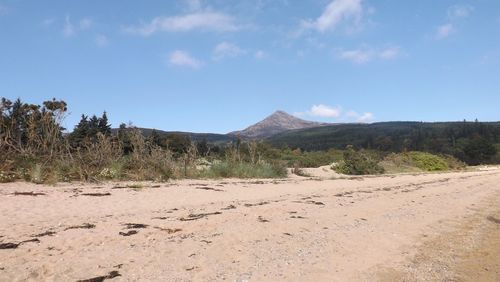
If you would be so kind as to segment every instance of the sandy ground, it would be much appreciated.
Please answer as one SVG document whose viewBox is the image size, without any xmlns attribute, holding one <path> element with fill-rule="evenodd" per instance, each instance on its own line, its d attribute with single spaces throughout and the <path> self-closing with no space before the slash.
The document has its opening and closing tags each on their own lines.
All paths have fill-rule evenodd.
<svg viewBox="0 0 500 282">
<path fill-rule="evenodd" d="M 328 171 L 319 170 L 314 178 L 296 176 L 279 180 L 224 180 L 216 181 L 194 180 L 159 184 L 143 182 L 140 188 L 129 188 L 126 183 L 37 185 L 24 183 L 0 184 L 0 281 L 76 281 L 102 276 L 110 281 L 222 281 L 453 281 L 500 281 L 500 168 L 490 168 L 486 170 L 455 173 L 365 177 L 344 177 L 332 175 L 338 179 L 329 179 Z"/>
</svg>

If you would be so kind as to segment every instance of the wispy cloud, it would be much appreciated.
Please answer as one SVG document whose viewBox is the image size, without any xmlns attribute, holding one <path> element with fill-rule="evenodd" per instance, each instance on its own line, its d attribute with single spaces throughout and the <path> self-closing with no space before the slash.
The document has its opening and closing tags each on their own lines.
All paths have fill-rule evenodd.
<svg viewBox="0 0 500 282">
<path fill-rule="evenodd" d="M 356 24 L 359 23 L 363 15 L 363 11 L 362 0 L 332 0 L 326 7 L 321 15 L 317 19 L 313 20 L 303 20 L 301 23 L 301 29 L 311 29 L 316 30 L 320 32 L 324 32 L 334 30 L 341 22 L 346 21 L 350 21 Z"/>
<path fill-rule="evenodd" d="M 203 63 L 190 55 L 188 52 L 180 50 L 176 50 L 172 52 L 171 52 L 168 58 L 168 60 L 169 64 L 175 66 L 186 67 L 194 69 L 198 69 L 202 67 Z"/>
<path fill-rule="evenodd" d="M 357 64 L 363 64 L 377 59 L 380 60 L 390 60 L 395 59 L 402 56 L 402 51 L 400 47 L 396 46 L 389 47 L 380 49 L 376 49 L 365 46 L 357 49 L 347 50 L 341 50 L 338 54 L 338 58 L 350 61 Z"/>
<path fill-rule="evenodd" d="M 439 40 L 447 38 L 458 30 L 456 27 L 460 24 L 460 20 L 467 18 L 472 14 L 475 8 L 470 5 L 455 5 L 447 8 L 447 23 L 441 25 L 436 28 L 435 35 L 436 39 L 440 39 Z"/>
<path fill-rule="evenodd" d="M 401 48 L 396 46 L 397 47 L 389 47 L 385 49 L 380 50 L 378 54 L 379 57 L 386 60 L 395 59 L 399 57 L 402 53 Z"/>
<path fill-rule="evenodd" d="M 93 24 L 93 21 L 91 19 L 87 18 L 84 18 L 80 20 L 79 24 L 80 30 L 86 30 L 91 28 Z"/>
<path fill-rule="evenodd" d="M 235 31 L 239 29 L 235 22 L 234 18 L 228 15 L 222 13 L 207 11 L 200 11 L 184 15 L 168 17 L 159 17 L 155 18 L 148 24 L 138 27 L 129 27 L 124 29 L 127 33 L 138 34 L 144 36 L 149 36 L 157 32 L 163 31 L 166 32 L 186 32 L 196 30 L 223 32 Z"/>
<path fill-rule="evenodd" d="M 360 114 L 355 111 L 350 111 L 346 113 L 346 117 L 351 121 L 354 121 L 362 123 L 368 123 L 374 121 L 375 118 L 373 113 L 369 112 L 365 112 Z"/>
<path fill-rule="evenodd" d="M 439 39 L 443 39 L 449 37 L 455 30 L 453 24 L 449 23 L 437 27 L 436 32 L 436 38 Z"/>
<path fill-rule="evenodd" d="M 109 45 L 109 40 L 107 36 L 102 34 L 98 34 L 95 39 L 95 43 L 100 47 L 104 47 Z"/>
<path fill-rule="evenodd" d="M 455 5 L 450 7 L 449 6 L 447 13 L 448 19 L 453 20 L 459 19 L 461 18 L 465 18 L 469 17 L 472 12 L 474 11 L 474 7 L 470 5 Z"/>
<path fill-rule="evenodd" d="M 66 16 L 62 32 L 65 37 L 71 37 L 75 35 L 76 33 L 75 28 L 71 21 L 69 16 Z"/>
<path fill-rule="evenodd" d="M 340 52 L 339 57 L 341 59 L 348 60 L 358 64 L 361 64 L 366 63 L 372 60 L 374 55 L 372 50 L 366 49 L 356 49 L 354 50 L 348 50 Z"/>
<path fill-rule="evenodd" d="M 255 59 L 260 60 L 265 59 L 267 57 L 267 53 L 266 52 L 262 50 L 259 50 L 254 53 L 254 57 Z"/>
<path fill-rule="evenodd" d="M 79 21 L 77 21 L 76 27 L 73 23 L 69 15 L 67 15 L 64 22 L 63 26 L 62 31 L 63 36 L 68 37 L 72 37 L 76 35 L 79 31 L 84 31 L 90 29 L 93 25 L 94 24 L 92 20 L 88 18 L 83 18 Z M 45 26 L 50 26 L 54 21 L 55 23 L 55 19 L 47 19 L 42 22 Z"/>
<path fill-rule="evenodd" d="M 212 57 L 215 60 L 221 60 L 227 58 L 233 58 L 246 54 L 247 51 L 234 44 L 226 42 L 222 42 L 215 46 Z"/>
</svg>

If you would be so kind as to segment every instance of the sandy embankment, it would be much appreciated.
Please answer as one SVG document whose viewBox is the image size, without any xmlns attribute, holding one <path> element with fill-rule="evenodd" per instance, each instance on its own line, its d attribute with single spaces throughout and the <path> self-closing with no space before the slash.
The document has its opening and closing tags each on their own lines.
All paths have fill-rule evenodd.
<svg viewBox="0 0 500 282">
<path fill-rule="evenodd" d="M 61 184 L 54 187 L 20 183 L 0 184 L 0 244 L 11 249 L 0 249 L 0 281 L 33 280 L 73 281 L 112 274 L 114 281 L 153 280 L 159 281 L 210 280 L 296 281 L 399 280 L 419 280 L 500 281 L 500 168 L 483 171 L 440 174 L 389 176 L 328 180 L 297 177 L 281 180 L 261 180 L 181 181 L 156 185 L 149 183 L 141 189 L 123 188 L 124 184 L 109 183 L 100 185 Z M 41 195 L 20 195 L 15 192 L 35 192 Z"/>
</svg>

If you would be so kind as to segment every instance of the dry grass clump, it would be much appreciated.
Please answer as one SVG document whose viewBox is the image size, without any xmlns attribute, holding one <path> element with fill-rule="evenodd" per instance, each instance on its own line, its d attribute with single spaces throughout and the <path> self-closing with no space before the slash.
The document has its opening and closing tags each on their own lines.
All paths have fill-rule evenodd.
<svg viewBox="0 0 500 282">
<path fill-rule="evenodd" d="M 285 167 L 277 163 L 268 163 L 263 161 L 255 164 L 245 163 L 232 163 L 225 161 L 214 164 L 208 169 L 200 172 L 199 176 L 203 178 L 275 178 L 286 177 L 287 172 Z"/>
<path fill-rule="evenodd" d="M 298 164 L 296 163 L 293 168 L 292 167 L 291 173 L 296 175 L 299 176 L 306 177 L 310 177 L 311 175 L 307 173 L 301 168 L 300 168 Z"/>
</svg>

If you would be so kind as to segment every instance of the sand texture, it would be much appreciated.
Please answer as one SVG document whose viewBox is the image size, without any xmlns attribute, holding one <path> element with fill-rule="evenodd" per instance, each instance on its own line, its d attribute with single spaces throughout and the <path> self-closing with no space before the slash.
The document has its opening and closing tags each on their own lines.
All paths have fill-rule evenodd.
<svg viewBox="0 0 500 282">
<path fill-rule="evenodd" d="M 329 179 L 328 170 L 308 171 L 313 177 L 294 176 L 287 179 L 271 180 L 185 180 L 166 183 L 144 183 L 135 186 L 130 183 L 64 184 L 49 186 L 21 183 L 0 184 L 0 281 L 75 281 L 95 278 L 108 281 L 393 281 L 500 281 L 500 168 L 492 168 L 467 172 L 369 177 L 343 177 L 331 174 L 338 179 Z"/>
</svg>

